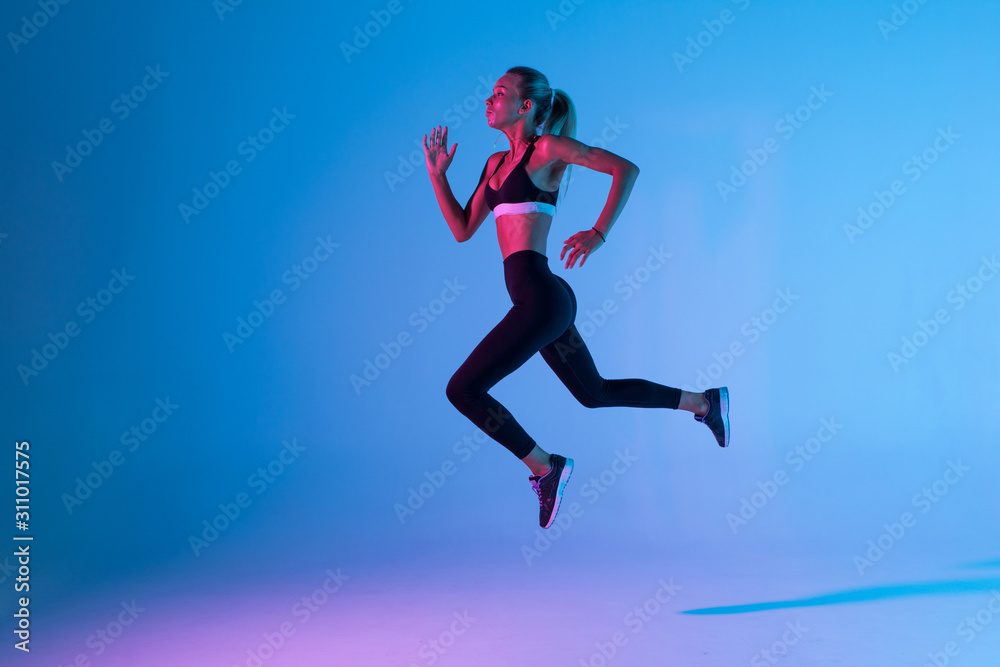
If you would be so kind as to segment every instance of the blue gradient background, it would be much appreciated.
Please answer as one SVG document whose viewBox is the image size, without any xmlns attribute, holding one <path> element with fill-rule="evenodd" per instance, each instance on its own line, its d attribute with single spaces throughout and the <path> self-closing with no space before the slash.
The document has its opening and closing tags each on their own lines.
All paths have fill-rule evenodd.
<svg viewBox="0 0 1000 667">
<path fill-rule="evenodd" d="M 456 244 L 439 212 L 418 145 L 434 125 L 446 124 L 458 150 L 447 176 L 463 207 L 490 153 L 508 148 L 482 117 L 488 88 L 511 65 L 535 66 L 576 103 L 579 140 L 623 155 L 642 169 L 626 207 L 602 248 L 581 268 L 564 270 L 558 260 L 562 240 L 594 224 L 606 199 L 611 178 L 576 166 L 552 227 L 549 264 L 577 292 L 580 322 L 598 323 L 586 340 L 604 377 L 642 377 L 688 390 L 736 340 L 746 349 L 713 383 L 731 389 L 732 447 L 722 451 L 688 413 L 618 409 L 588 411 L 577 404 L 537 356 L 493 391 L 542 446 L 577 460 L 576 485 L 598 475 L 626 449 L 640 461 L 580 521 L 571 539 L 628 551 L 676 551 L 712 543 L 730 552 L 771 544 L 816 544 L 852 571 L 852 559 L 956 460 L 971 468 L 894 550 L 995 548 L 1000 281 L 991 280 L 959 311 L 947 296 L 1000 250 L 997 4 L 989 2 L 928 2 L 887 37 L 878 28 L 894 11 L 889 3 L 586 2 L 552 24 L 560 6 L 516 1 L 492 8 L 403 2 L 399 13 L 349 61 L 340 46 L 386 4 L 244 2 L 220 18 L 211 3 L 69 3 L 17 51 L 5 46 L 0 223 L 2 432 L 10 467 L 14 440 L 31 442 L 32 605 L 38 637 L 59 636 L 46 611 L 129 582 L 250 576 L 280 581 L 281 573 L 326 567 L 377 572 L 422 556 L 506 554 L 515 560 L 534 537 L 537 503 L 522 465 L 491 439 L 465 461 L 456 444 L 477 431 L 444 397 L 449 376 L 509 307 L 492 215 L 469 243 Z M 748 524 L 733 531 L 725 518 L 779 469 L 791 479 Z M 106 116 L 116 127 L 61 183 L 51 167 Z M 843 230 L 897 178 L 907 191 L 853 244 Z M 909 362 L 893 369 L 887 357 L 941 307 L 951 318 Z M 188 225 L 178 210 L 232 159 L 243 169 Z M 276 288 L 287 298 L 231 353 L 222 337 Z M 188 541 L 243 491 L 253 502 L 197 556 Z M 717 185 L 770 136 L 780 148 L 725 201 Z M 72 319 L 81 332 L 26 384 L 17 370 Z M 64 497 L 116 449 L 126 460 L 79 506 L 67 511 Z M 147 66 L 170 73 L 123 121 L 111 112 L 111 101 L 141 82 Z M 403 331 L 413 340 L 373 382 L 357 391 L 350 380 Z M 736 18 L 680 72 L 673 58 L 725 8 Z M 135 279 L 90 323 L 76 309 L 124 268 Z M 132 453 L 119 440 L 167 397 L 179 407 Z M 960 138 L 915 182 L 902 168 L 949 127 Z M 399 519 L 397 506 L 449 460 L 457 471 L 414 513 Z M 275 107 L 295 116 L 250 163 L 236 147 L 267 125 Z M 815 435 L 825 417 L 843 428 L 798 472 L 785 454 Z M 258 494 L 247 480 L 294 439 L 305 450 Z M 340 246 L 294 291 L 282 276 L 314 251 L 319 238 Z M 799 298 L 753 342 L 742 327 L 772 305 L 780 288 Z M 645 263 L 652 246 L 672 255 L 629 299 L 615 286 Z M 789 138 L 774 125 L 806 102 L 813 86 L 833 93 Z M 423 331 L 410 317 L 439 297 L 448 280 L 466 287 Z M 19 0 L 0 9 L 5 35 L 39 6 Z M 2 586 L 5 615 L 16 608 L 9 571 Z M 608 298 L 618 309 L 604 320 L 592 316 Z M 13 512 L 11 467 L 3 505 Z"/>
</svg>

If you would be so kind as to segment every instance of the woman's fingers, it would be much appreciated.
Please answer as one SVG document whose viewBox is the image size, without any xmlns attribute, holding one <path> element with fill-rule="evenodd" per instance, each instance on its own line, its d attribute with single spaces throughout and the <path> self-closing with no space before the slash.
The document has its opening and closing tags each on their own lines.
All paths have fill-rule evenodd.
<svg viewBox="0 0 1000 667">
<path fill-rule="evenodd" d="M 566 260 L 565 268 L 572 268 L 575 264 L 576 260 L 580 253 L 581 249 L 574 246 L 572 250 Z"/>
<path fill-rule="evenodd" d="M 565 241 L 564 247 L 560 256 L 561 261 L 565 258 L 566 261 L 565 268 L 570 268 L 571 264 L 575 261 L 575 257 L 578 252 L 576 245 L 576 240 L 578 235 L 574 235 Z M 568 257 L 567 255 L 567 251 L 569 251 Z"/>
<path fill-rule="evenodd" d="M 575 235 L 564 241 L 564 248 L 563 248 L 560 256 L 560 260 L 563 260 L 570 249 L 575 249 L 576 239 L 578 235 Z"/>
<path fill-rule="evenodd" d="M 596 241 L 596 234 L 588 234 L 588 232 L 579 232 L 563 242 L 565 244 L 560 255 L 560 260 L 566 259 L 566 268 L 573 268 L 578 258 L 580 261 L 580 267 L 584 266 L 586 258 L 590 253 L 602 244 Z"/>
<path fill-rule="evenodd" d="M 447 149 L 447 126 L 440 125 L 432 128 L 429 138 L 427 134 L 424 135 L 424 142 L 425 154 L 427 161 L 428 169 L 442 172 L 448 168 L 455 154 L 457 147 L 457 143 L 454 144 L 449 152 Z"/>
<path fill-rule="evenodd" d="M 429 145 L 427 138 L 427 134 L 424 135 L 424 144 L 426 148 L 428 148 L 445 145 L 446 147 L 447 139 L 447 126 L 437 126 L 431 129 Z"/>
</svg>

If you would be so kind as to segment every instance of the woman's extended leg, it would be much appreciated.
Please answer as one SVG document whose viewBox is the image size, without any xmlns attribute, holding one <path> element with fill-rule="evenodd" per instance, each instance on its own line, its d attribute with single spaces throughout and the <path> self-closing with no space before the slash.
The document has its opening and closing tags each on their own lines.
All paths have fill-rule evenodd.
<svg viewBox="0 0 1000 667">
<path fill-rule="evenodd" d="M 581 404 L 588 408 L 609 407 L 633 407 L 678 409 L 693 412 L 697 416 L 703 415 L 710 409 L 703 393 L 693 393 L 662 385 L 643 379 L 604 379 L 598 372 L 592 356 L 573 323 L 552 343 L 540 350 L 541 355 L 560 380 Z M 570 286 L 562 278 L 555 276 L 568 293 L 572 306 L 571 322 L 575 321 L 576 309 L 576 298 Z"/>
<path fill-rule="evenodd" d="M 709 426 L 719 445 L 727 448 L 729 439 L 728 404 L 728 389 L 724 387 L 701 393 L 688 392 L 642 379 L 604 379 L 598 372 L 589 351 L 575 326 L 571 324 L 559 338 L 541 350 L 541 355 L 563 383 L 580 403 L 588 408 L 607 407 L 631 407 L 680 409 L 694 413 L 696 420 Z M 576 300 L 571 288 L 563 279 L 555 276 L 570 296 L 574 321 L 576 312 Z"/>
<path fill-rule="evenodd" d="M 574 324 L 555 341 L 539 351 L 541 355 L 560 380 L 580 403 L 588 408 L 611 407 L 668 408 L 690 411 L 698 416 L 704 415 L 710 408 L 704 394 L 689 392 L 642 379 L 605 379 L 599 373 L 591 355 Z"/>
</svg>

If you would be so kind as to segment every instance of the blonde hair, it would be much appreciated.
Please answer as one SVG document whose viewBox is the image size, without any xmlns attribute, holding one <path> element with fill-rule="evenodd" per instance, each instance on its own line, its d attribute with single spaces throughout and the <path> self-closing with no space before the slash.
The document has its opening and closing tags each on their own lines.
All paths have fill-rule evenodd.
<svg viewBox="0 0 1000 667">
<path fill-rule="evenodd" d="M 519 98 L 532 100 L 536 112 L 534 117 L 537 124 L 536 133 L 540 135 L 550 134 L 575 138 L 576 124 L 576 115 L 575 106 L 569 96 L 564 90 L 551 88 L 546 76 L 536 69 L 524 66 L 516 66 L 507 70 L 507 74 L 511 74 L 517 77 L 516 89 Z M 568 175 L 572 167 L 570 164 L 563 176 Z M 541 132 L 537 131 L 541 126 Z"/>
</svg>

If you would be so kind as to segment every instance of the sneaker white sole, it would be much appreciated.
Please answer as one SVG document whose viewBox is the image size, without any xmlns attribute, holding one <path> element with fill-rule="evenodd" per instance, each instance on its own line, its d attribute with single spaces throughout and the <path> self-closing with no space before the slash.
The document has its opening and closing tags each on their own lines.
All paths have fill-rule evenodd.
<svg viewBox="0 0 1000 667">
<path fill-rule="evenodd" d="M 720 409 L 722 417 L 725 435 L 724 447 L 728 447 L 730 439 L 729 410 L 729 405 L 728 388 L 723 386 L 720 390 Z"/>
<path fill-rule="evenodd" d="M 560 479 L 558 483 L 555 504 L 547 524 L 542 527 L 546 529 L 550 527 L 554 522 L 560 507 L 565 487 L 570 478 L 573 468 L 573 460 L 567 457 L 566 462 L 560 476 Z"/>
</svg>

